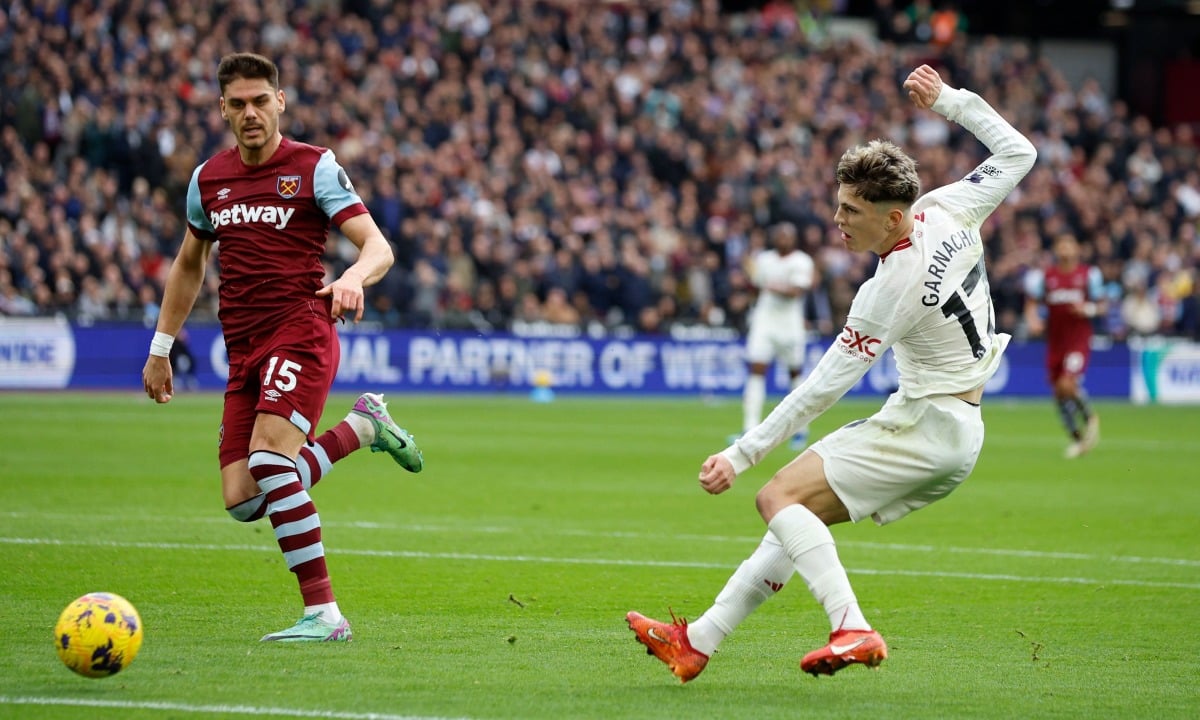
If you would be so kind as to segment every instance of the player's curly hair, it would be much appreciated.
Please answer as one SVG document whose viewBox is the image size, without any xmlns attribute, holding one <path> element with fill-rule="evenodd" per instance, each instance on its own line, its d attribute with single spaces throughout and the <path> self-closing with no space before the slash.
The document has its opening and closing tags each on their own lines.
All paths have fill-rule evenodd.
<svg viewBox="0 0 1200 720">
<path fill-rule="evenodd" d="M 916 161 L 890 141 L 877 139 L 846 150 L 837 164 L 836 179 L 840 185 L 852 187 L 858 196 L 869 202 L 892 202 L 909 206 L 917 199 L 921 190 Z"/>
<path fill-rule="evenodd" d="M 279 71 L 275 63 L 266 57 L 254 53 L 243 52 L 229 54 L 222 58 L 217 71 L 217 77 L 222 96 L 228 84 L 237 79 L 266 79 L 274 91 L 279 89 Z"/>
</svg>

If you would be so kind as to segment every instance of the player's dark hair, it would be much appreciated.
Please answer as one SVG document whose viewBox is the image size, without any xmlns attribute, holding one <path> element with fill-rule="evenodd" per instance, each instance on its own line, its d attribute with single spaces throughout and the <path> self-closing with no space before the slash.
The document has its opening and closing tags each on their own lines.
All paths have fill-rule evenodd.
<svg viewBox="0 0 1200 720">
<path fill-rule="evenodd" d="M 259 54 L 242 52 L 230 54 L 223 57 L 218 67 L 217 76 L 222 96 L 228 84 L 237 79 L 266 79 L 273 89 L 279 90 L 279 70 L 273 61 Z"/>
<path fill-rule="evenodd" d="M 782 221 L 770 227 L 769 231 L 772 240 L 783 237 L 788 237 L 794 241 L 798 241 L 798 232 L 795 224 L 787 221 Z"/>
<path fill-rule="evenodd" d="M 852 187 L 858 196 L 869 202 L 892 202 L 908 206 L 915 202 L 920 193 L 920 181 L 915 160 L 890 141 L 876 139 L 846 151 L 839 161 L 836 171 L 836 180 L 840 185 Z"/>
</svg>

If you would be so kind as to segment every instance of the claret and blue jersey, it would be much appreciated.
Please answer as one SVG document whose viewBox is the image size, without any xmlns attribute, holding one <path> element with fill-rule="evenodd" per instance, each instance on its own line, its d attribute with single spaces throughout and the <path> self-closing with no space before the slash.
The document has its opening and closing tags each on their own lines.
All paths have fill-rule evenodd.
<svg viewBox="0 0 1200 720">
<path fill-rule="evenodd" d="M 220 313 L 226 337 L 238 337 L 263 324 L 264 316 L 282 315 L 296 307 L 297 298 L 311 298 L 322 285 L 324 271 L 321 261 L 331 223 L 337 225 L 367 210 L 331 150 L 286 139 L 268 161 L 252 167 L 243 163 L 236 147 L 220 152 L 199 166 L 192 175 L 187 197 L 187 220 L 192 233 L 201 239 L 218 243 L 217 253 L 221 276 Z"/>
</svg>

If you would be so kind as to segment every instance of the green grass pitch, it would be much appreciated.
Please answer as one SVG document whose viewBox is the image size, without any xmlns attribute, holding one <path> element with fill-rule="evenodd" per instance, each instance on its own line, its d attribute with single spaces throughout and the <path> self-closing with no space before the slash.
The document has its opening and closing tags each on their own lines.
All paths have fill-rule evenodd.
<svg viewBox="0 0 1200 720">
<path fill-rule="evenodd" d="M 890 643 L 891 656 L 877 672 L 854 666 L 831 678 L 802 675 L 797 660 L 827 637 L 826 619 L 798 577 L 729 637 L 698 680 L 682 686 L 634 641 L 623 620 L 630 608 L 658 617 L 699 615 L 764 532 L 753 506 L 754 492 L 790 456 L 782 447 L 723 496 L 707 496 L 695 484 L 699 465 L 740 422 L 737 399 L 570 398 L 540 405 L 522 397 L 391 396 L 391 409 L 425 449 L 426 472 L 408 475 L 384 456 L 357 452 L 314 489 L 335 589 L 356 634 L 353 644 L 267 646 L 257 638 L 295 622 L 301 609 L 294 579 L 283 565 L 268 524 L 240 525 L 223 513 L 215 459 L 220 396 L 182 394 L 162 408 L 135 394 L 0 394 L 0 599 L 5 629 L 0 665 L 0 717 L 437 719 L 780 718 L 1197 718 L 1200 709 L 1200 409 L 1100 404 L 1103 440 L 1093 453 L 1075 461 L 1061 459 L 1065 442 L 1049 401 L 984 401 L 988 438 L 975 474 L 950 498 L 888 527 L 838 525 L 833 532 L 865 613 Z M 93 681 L 73 675 L 55 657 L 51 629 L 61 609 L 76 596 L 95 590 L 121 593 L 139 607 L 146 638 L 136 662 L 116 677 Z M 878 402 L 840 405 L 813 425 L 817 435 L 874 411 Z M 323 428 L 338 420 L 354 398 L 338 395 L 329 402 Z"/>
</svg>

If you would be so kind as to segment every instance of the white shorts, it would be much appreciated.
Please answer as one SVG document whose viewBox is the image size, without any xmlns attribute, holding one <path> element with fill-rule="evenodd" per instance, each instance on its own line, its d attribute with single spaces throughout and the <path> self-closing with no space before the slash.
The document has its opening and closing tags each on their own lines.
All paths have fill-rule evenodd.
<svg viewBox="0 0 1200 720">
<path fill-rule="evenodd" d="M 747 362 L 769 364 L 776 359 L 789 368 L 797 369 L 802 367 L 806 349 L 806 332 L 797 323 L 764 321 L 759 320 L 752 324 L 747 335 L 745 354 Z"/>
<path fill-rule="evenodd" d="M 854 522 L 870 516 L 880 525 L 896 520 L 949 494 L 971 473 L 982 449 L 984 430 L 980 408 L 952 396 L 942 395 L 910 400 L 897 393 L 892 395 L 881 409 L 869 418 L 848 424 L 821 439 L 810 448 L 823 459 L 826 480 L 848 510 Z"/>
</svg>

